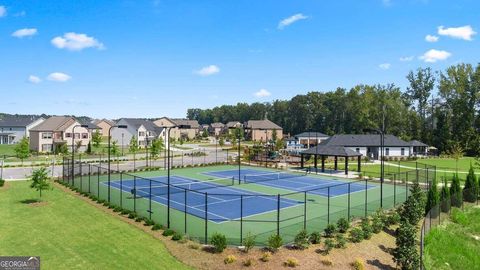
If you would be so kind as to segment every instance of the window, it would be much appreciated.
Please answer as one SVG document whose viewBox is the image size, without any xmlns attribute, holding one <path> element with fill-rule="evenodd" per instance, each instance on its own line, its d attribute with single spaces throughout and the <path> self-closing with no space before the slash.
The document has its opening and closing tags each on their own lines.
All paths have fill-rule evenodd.
<svg viewBox="0 0 480 270">
<path fill-rule="evenodd" d="M 75 139 L 80 139 L 80 133 L 75 133 L 74 136 Z"/>
<path fill-rule="evenodd" d="M 403 148 L 401 148 L 401 156 L 404 156 L 405 154 L 405 149 Z"/>
<path fill-rule="evenodd" d="M 65 133 L 65 137 L 67 138 L 71 138 L 72 134 L 71 136 L 71 133 Z"/>
<path fill-rule="evenodd" d="M 52 133 L 50 132 L 43 132 L 42 135 L 42 139 L 51 139 L 52 137 Z"/>
<path fill-rule="evenodd" d="M 389 156 L 389 148 L 386 148 L 385 151 L 385 155 L 388 156 Z"/>
<path fill-rule="evenodd" d="M 42 144 L 42 152 L 51 152 L 52 150 L 52 144 Z"/>
<path fill-rule="evenodd" d="M 138 134 L 139 138 L 141 135 L 142 137 L 145 136 L 145 132 L 140 132 L 138 133 L 139 135 Z"/>
<path fill-rule="evenodd" d="M 356 148 L 356 152 L 359 153 L 360 153 L 360 148 Z"/>
<path fill-rule="evenodd" d="M 88 139 L 88 133 L 82 133 L 82 139 Z"/>
</svg>

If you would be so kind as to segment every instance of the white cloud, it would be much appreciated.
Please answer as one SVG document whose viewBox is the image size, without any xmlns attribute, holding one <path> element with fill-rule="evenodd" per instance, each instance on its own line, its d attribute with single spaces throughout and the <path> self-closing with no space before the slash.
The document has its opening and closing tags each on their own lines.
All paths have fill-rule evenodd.
<svg viewBox="0 0 480 270">
<path fill-rule="evenodd" d="M 444 26 L 439 26 L 438 29 L 438 33 L 439 35 L 448 36 L 453 38 L 467 40 L 467 41 L 471 41 L 473 35 L 477 34 L 470 25 L 465 25 L 467 26 L 458 27 L 444 28 Z"/>
<path fill-rule="evenodd" d="M 220 72 L 220 68 L 218 66 L 214 65 L 211 65 L 204 67 L 194 72 L 197 74 L 201 76 L 208 76 L 213 75 Z"/>
<path fill-rule="evenodd" d="M 436 42 L 440 39 L 439 38 L 438 36 L 430 35 L 426 35 L 425 37 L 425 41 L 430 42 Z"/>
<path fill-rule="evenodd" d="M 254 96 L 259 97 L 257 98 L 267 97 L 271 95 L 271 94 L 268 90 L 264 89 L 260 89 L 260 90 L 254 93 Z"/>
<path fill-rule="evenodd" d="M 414 56 L 404 56 L 406 57 L 401 57 L 398 59 L 402 62 L 408 62 L 413 60 L 414 58 Z"/>
<path fill-rule="evenodd" d="M 63 73 L 59 72 L 56 72 L 49 74 L 47 77 L 48 80 L 52 81 L 61 82 L 65 82 L 71 79 L 72 77 L 70 75 Z"/>
<path fill-rule="evenodd" d="M 105 48 L 103 44 L 93 37 L 90 37 L 85 34 L 79 34 L 72 32 L 64 33 L 63 37 L 58 36 L 51 40 L 52 45 L 60 49 L 66 49 L 72 51 L 79 51 L 88 48 L 92 48 L 103 49 Z"/>
<path fill-rule="evenodd" d="M 39 77 L 34 75 L 30 75 L 28 78 L 28 80 L 30 83 L 37 84 L 41 82 L 42 81 Z"/>
<path fill-rule="evenodd" d="M 436 63 L 434 62 L 445 60 L 451 56 L 451 53 L 443 50 L 439 50 L 431 49 L 423 54 L 423 55 L 419 57 L 422 60 L 429 63 Z"/>
<path fill-rule="evenodd" d="M 37 33 L 37 29 L 35 28 L 23 28 L 25 29 L 20 29 L 12 33 L 12 36 L 14 37 L 21 38 L 36 35 Z"/>
<path fill-rule="evenodd" d="M 5 7 L 6 6 L 0 6 L 0 17 L 3 17 L 7 15 L 7 11 Z"/>
<path fill-rule="evenodd" d="M 300 20 L 308 19 L 309 17 L 302 14 L 303 13 L 299 13 L 294 15 L 293 15 L 280 21 L 278 25 L 278 29 L 282 29 Z"/>
<path fill-rule="evenodd" d="M 384 64 L 380 64 L 379 67 L 381 69 L 386 70 L 390 69 L 391 65 L 390 63 L 382 63 Z"/>
</svg>

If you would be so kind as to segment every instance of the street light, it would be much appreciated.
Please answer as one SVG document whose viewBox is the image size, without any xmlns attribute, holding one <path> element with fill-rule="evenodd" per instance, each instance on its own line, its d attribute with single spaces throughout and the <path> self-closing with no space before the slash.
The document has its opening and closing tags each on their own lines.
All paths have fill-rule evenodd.
<svg viewBox="0 0 480 270">
<path fill-rule="evenodd" d="M 383 208 L 383 192 L 384 172 L 384 139 L 385 135 L 383 131 L 380 129 L 364 129 L 364 132 L 375 132 L 379 134 L 380 136 L 380 147 L 381 151 L 380 156 L 381 165 L 380 180 L 381 183 L 380 188 L 380 196 L 381 198 L 380 203 L 380 207 Z"/>
<path fill-rule="evenodd" d="M 75 125 L 72 129 L 72 183 L 74 186 L 74 159 L 75 149 L 74 145 L 75 137 L 75 132 L 74 132 L 76 127 L 88 128 L 88 125 L 84 124 L 80 124 L 82 125 Z"/>
<path fill-rule="evenodd" d="M 117 128 L 126 129 L 127 127 L 127 125 L 114 125 L 109 128 L 108 135 L 108 202 L 110 202 L 110 197 L 111 177 L 110 167 L 111 161 L 110 163 L 111 147 L 111 129 L 113 128 Z"/>
</svg>

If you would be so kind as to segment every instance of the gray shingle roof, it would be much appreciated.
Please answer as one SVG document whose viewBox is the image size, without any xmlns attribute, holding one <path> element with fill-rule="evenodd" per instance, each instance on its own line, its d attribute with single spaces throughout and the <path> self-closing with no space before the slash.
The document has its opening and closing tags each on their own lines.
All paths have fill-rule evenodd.
<svg viewBox="0 0 480 270">
<path fill-rule="evenodd" d="M 197 120 L 179 119 L 168 118 L 178 126 L 190 126 L 191 129 L 198 129 L 200 126 Z"/>
<path fill-rule="evenodd" d="M 308 137 L 312 138 L 319 137 L 329 137 L 328 135 L 318 132 L 305 132 L 298 134 L 293 137 L 297 137 L 295 138 L 303 137 Z"/>
<path fill-rule="evenodd" d="M 274 129 L 279 130 L 283 128 L 279 126 L 271 121 L 267 119 L 263 120 L 249 120 L 247 123 L 246 127 L 249 129 Z"/>
<path fill-rule="evenodd" d="M 76 121 L 73 117 L 61 116 L 52 116 L 44 121 L 40 124 L 31 129 L 31 131 L 64 131 Z"/>
<path fill-rule="evenodd" d="M 413 140 L 409 142 L 410 146 L 421 147 L 427 147 L 428 145 L 424 143 L 417 140 Z"/>
<path fill-rule="evenodd" d="M 315 154 L 327 156 L 332 156 L 351 157 L 362 156 L 362 154 L 345 147 L 339 146 L 323 145 L 319 145 L 311 148 L 302 152 L 302 154 Z"/>
<path fill-rule="evenodd" d="M 212 123 L 211 126 L 213 128 L 222 128 L 226 126 L 222 123 L 218 122 L 214 123 Z"/>
<path fill-rule="evenodd" d="M 340 135 L 335 135 L 321 143 L 322 145 L 339 146 L 351 146 L 349 147 L 355 146 L 376 147 L 380 146 L 380 135 L 376 134 L 344 134 Z M 404 141 L 393 135 L 385 135 L 384 144 L 387 148 L 389 146 L 393 147 L 395 146 L 402 147 L 409 147 L 410 145 L 409 143 Z"/>
<path fill-rule="evenodd" d="M 0 120 L 0 127 L 25 127 L 29 125 L 40 118 L 42 117 L 37 116 L 27 116 L 21 115 L 23 116 L 17 115 L 19 116 L 9 116 L 1 117 Z"/>
<path fill-rule="evenodd" d="M 236 128 L 236 125 L 242 125 L 242 123 L 238 121 L 231 121 L 227 123 L 226 126 L 228 128 Z"/>
<path fill-rule="evenodd" d="M 95 119 L 97 120 L 93 120 L 92 123 L 96 125 L 101 122 L 103 122 L 101 121 L 105 122 L 111 126 L 115 125 L 116 124 L 112 121 L 107 119 Z"/>
<path fill-rule="evenodd" d="M 146 128 L 145 129 L 153 133 L 152 135 L 156 136 L 160 135 L 164 128 L 160 127 L 156 125 L 151 121 L 145 119 L 133 118 L 123 118 L 118 121 L 123 120 L 127 123 L 127 126 L 131 126 L 137 129 L 142 125 Z"/>
</svg>

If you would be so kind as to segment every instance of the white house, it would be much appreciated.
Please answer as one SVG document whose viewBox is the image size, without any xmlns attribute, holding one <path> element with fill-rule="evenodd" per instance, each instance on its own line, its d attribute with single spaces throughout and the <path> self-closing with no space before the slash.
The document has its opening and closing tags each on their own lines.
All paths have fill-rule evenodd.
<svg viewBox="0 0 480 270">
<path fill-rule="evenodd" d="M 286 139 L 286 151 L 292 154 L 297 154 L 319 144 L 324 141 L 331 137 L 327 135 L 319 132 L 305 132 L 298 134 Z"/>
<path fill-rule="evenodd" d="M 128 147 L 133 136 L 135 136 L 139 147 L 143 149 L 146 145 L 150 145 L 154 139 L 162 138 L 166 146 L 165 137 L 165 129 L 157 126 L 152 122 L 148 120 L 143 119 L 129 118 L 123 118 L 117 121 L 116 125 L 126 125 L 128 128 L 121 128 L 113 127 L 111 130 L 111 141 L 116 141 L 117 145 L 123 147 Z M 104 134 L 107 136 L 109 134 Z"/>
<path fill-rule="evenodd" d="M 0 144 L 15 144 L 19 142 L 23 137 L 30 138 L 30 130 L 44 121 L 44 118 L 35 116 L 15 116 L 7 116 L 0 118 Z"/>
</svg>

